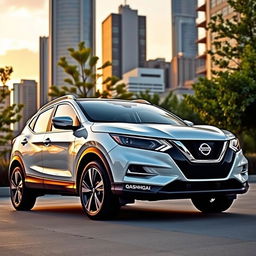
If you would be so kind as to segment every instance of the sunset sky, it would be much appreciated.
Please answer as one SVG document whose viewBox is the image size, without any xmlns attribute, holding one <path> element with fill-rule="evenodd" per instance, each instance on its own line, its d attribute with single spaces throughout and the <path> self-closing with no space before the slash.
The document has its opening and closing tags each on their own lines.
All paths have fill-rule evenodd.
<svg viewBox="0 0 256 256">
<path fill-rule="evenodd" d="M 49 0 L 0 0 L 0 8 L 1 12 L 0 19 L 0 68 L 10 64 L 14 69 L 11 82 L 18 81 L 21 79 L 36 79 L 38 82 L 39 68 L 39 36 L 48 36 L 48 12 Z M 147 58 L 165 57 L 169 61 L 171 57 L 171 17 L 170 4 L 171 0 L 127 0 L 127 3 L 134 9 L 138 9 L 140 15 L 147 15 Z M 117 13 L 119 5 L 124 3 L 124 0 L 97 0 L 96 9 L 96 27 L 97 31 L 96 38 L 97 43 L 96 54 L 101 57 L 101 22 L 111 13 Z"/>
</svg>

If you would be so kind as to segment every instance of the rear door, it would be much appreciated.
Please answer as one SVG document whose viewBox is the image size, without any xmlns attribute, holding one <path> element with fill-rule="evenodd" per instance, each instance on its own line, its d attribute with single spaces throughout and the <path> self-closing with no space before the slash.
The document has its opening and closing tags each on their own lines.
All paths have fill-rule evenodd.
<svg viewBox="0 0 256 256">
<path fill-rule="evenodd" d="M 24 163 L 26 167 L 26 171 L 28 178 L 30 177 L 39 178 L 36 183 L 40 183 L 40 179 L 43 184 L 44 173 L 44 169 L 43 164 L 42 153 L 44 146 L 44 140 L 45 134 L 48 129 L 49 124 L 51 119 L 51 115 L 53 114 L 53 106 L 52 108 L 47 109 L 41 113 L 32 120 L 29 125 L 29 133 L 22 134 L 21 143 L 21 148 L 22 156 Z"/>
</svg>

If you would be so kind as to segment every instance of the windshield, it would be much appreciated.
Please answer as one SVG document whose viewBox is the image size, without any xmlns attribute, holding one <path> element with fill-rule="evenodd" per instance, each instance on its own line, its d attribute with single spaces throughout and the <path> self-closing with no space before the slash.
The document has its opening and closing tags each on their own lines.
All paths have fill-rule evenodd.
<svg viewBox="0 0 256 256">
<path fill-rule="evenodd" d="M 133 102 L 111 101 L 79 101 L 78 102 L 89 121 L 94 122 L 110 122 L 133 123 L 167 124 L 174 125 L 186 125 L 183 121 L 174 115 L 152 105 L 142 104 L 137 103 Z"/>
</svg>

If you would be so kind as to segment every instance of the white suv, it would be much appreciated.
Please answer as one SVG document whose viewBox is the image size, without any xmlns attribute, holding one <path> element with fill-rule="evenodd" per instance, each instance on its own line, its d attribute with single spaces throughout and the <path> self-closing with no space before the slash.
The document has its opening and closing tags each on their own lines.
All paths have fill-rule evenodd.
<svg viewBox="0 0 256 256">
<path fill-rule="evenodd" d="M 37 197 L 49 193 L 80 196 L 84 211 L 93 219 L 111 217 L 121 205 L 134 202 L 135 199 L 146 200 L 154 200 L 178 198 L 191 198 L 195 206 L 203 212 L 219 212 L 227 210 L 231 205 L 237 194 L 245 193 L 248 189 L 248 163 L 240 148 L 238 140 L 232 133 L 210 126 L 197 126 L 188 121 L 184 121 L 171 113 L 145 102 L 101 99 L 77 99 L 72 96 L 65 96 L 51 102 L 42 107 L 29 121 L 19 136 L 14 141 L 9 172 L 12 205 L 18 210 L 30 210 L 34 205 Z"/>
</svg>

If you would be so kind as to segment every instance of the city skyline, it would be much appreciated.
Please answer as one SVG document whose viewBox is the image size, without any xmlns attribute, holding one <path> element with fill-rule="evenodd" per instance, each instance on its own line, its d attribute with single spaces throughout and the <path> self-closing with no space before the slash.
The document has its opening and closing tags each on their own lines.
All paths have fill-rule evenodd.
<svg viewBox="0 0 256 256">
<path fill-rule="evenodd" d="M 2 25 L 4 20 L 9 20 L 13 22 L 6 24 L 6 29 L 0 32 L 0 66 L 11 65 L 15 68 L 10 84 L 22 78 L 27 79 L 34 79 L 39 82 L 39 36 L 47 36 L 49 24 L 48 19 L 49 11 L 48 7 L 49 1 L 45 0 L 36 2 L 31 0 L 13 1 L 0 0 L 0 8 L 5 7 L 6 11 L 0 18 L 0 22 Z M 147 34 L 148 40 L 148 46 L 147 53 L 148 59 L 153 58 L 162 57 L 171 60 L 171 21 L 170 17 L 171 13 L 170 0 L 163 0 L 161 5 L 157 4 L 152 0 L 143 0 L 138 3 L 134 0 L 130 0 L 126 2 L 133 8 L 138 10 L 140 15 L 146 15 L 148 18 L 148 30 Z M 101 59 L 101 23 L 109 14 L 117 11 L 119 5 L 125 2 L 121 0 L 106 0 L 102 5 L 102 1 L 98 0 L 96 6 L 96 53 Z M 155 13 L 161 13 L 156 16 Z M 155 12 L 156 8 L 159 11 Z M 15 16 L 15 21 L 13 20 Z"/>
</svg>

